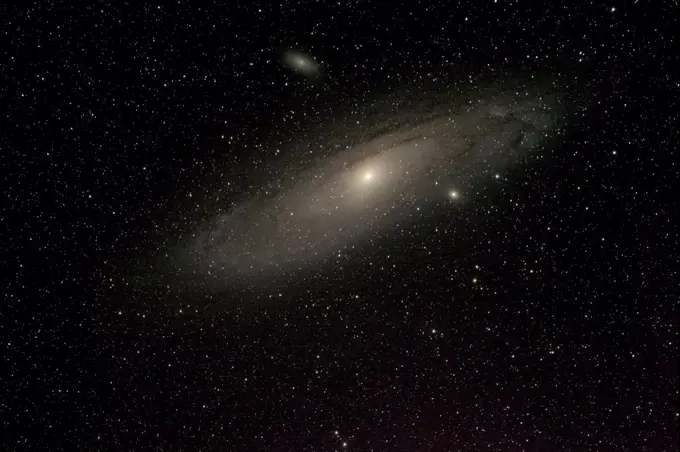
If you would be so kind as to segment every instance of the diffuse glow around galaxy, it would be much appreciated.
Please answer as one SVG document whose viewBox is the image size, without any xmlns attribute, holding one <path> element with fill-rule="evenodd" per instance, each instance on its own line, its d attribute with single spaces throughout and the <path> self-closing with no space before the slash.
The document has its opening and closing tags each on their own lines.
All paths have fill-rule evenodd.
<svg viewBox="0 0 680 452">
<path fill-rule="evenodd" d="M 343 132 L 325 133 L 324 137 L 307 136 L 298 140 L 299 146 L 292 148 L 290 162 L 309 160 L 301 156 L 310 150 L 302 143 L 313 143 L 318 152 L 317 158 L 301 170 L 295 165 L 278 164 L 270 186 L 278 186 L 277 193 L 265 196 L 255 193 L 240 199 L 228 210 L 205 216 L 192 233 L 177 239 L 154 264 L 156 272 L 204 278 L 226 287 L 235 282 L 298 272 L 316 268 L 344 249 L 370 240 L 377 234 L 410 220 L 413 209 L 433 203 L 458 203 L 467 198 L 466 189 L 477 181 L 491 179 L 496 173 L 521 162 L 528 151 L 540 151 L 566 122 L 565 100 L 554 83 L 528 84 L 516 81 L 495 81 L 484 87 L 477 86 L 446 99 L 439 90 L 395 90 L 388 101 L 365 102 L 378 121 L 347 121 Z"/>
</svg>

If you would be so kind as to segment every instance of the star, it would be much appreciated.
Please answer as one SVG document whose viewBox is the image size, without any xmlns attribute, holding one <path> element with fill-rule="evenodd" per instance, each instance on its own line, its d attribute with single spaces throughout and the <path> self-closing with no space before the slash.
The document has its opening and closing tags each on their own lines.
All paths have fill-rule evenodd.
<svg viewBox="0 0 680 452">
<path fill-rule="evenodd" d="M 459 197 L 459 193 L 456 191 L 450 191 L 449 193 L 449 197 L 452 199 L 457 199 Z"/>
</svg>

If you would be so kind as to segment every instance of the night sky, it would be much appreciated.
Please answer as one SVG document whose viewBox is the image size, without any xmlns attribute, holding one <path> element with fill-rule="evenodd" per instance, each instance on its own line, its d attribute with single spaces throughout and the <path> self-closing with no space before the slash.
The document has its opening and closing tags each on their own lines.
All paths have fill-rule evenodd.
<svg viewBox="0 0 680 452">
<path fill-rule="evenodd" d="M 675 155 L 680 137 L 677 2 L 536 2 L 483 0 L 474 2 L 291 1 L 274 5 L 264 2 L 43 2 L 1 7 L 0 56 L 0 451 L 87 451 L 678 451 L 680 422 L 678 388 L 678 166 Z"/>
</svg>

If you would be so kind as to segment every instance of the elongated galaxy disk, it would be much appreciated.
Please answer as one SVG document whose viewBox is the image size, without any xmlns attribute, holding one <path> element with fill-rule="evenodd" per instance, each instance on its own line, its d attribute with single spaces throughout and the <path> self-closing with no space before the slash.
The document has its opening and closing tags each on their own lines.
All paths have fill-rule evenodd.
<svg viewBox="0 0 680 452">
<path fill-rule="evenodd" d="M 367 101 L 364 115 L 359 120 L 338 114 L 320 135 L 300 136 L 298 149 L 293 146 L 286 163 L 277 164 L 271 181 L 265 182 L 261 191 L 241 199 L 226 211 L 207 216 L 190 232 L 164 252 L 165 265 L 170 261 L 175 275 L 201 275 L 228 285 L 230 281 L 302 271 L 322 265 L 332 256 L 412 219 L 413 207 L 436 203 L 448 203 L 467 196 L 466 189 L 474 183 L 521 161 L 528 150 L 540 151 L 565 123 L 564 99 L 554 82 L 544 84 L 495 81 L 483 87 L 476 86 L 467 90 L 438 88 L 420 92 L 411 88 L 402 92 L 397 90 L 373 103 Z M 310 144 L 317 150 L 313 160 L 309 158 Z"/>
</svg>

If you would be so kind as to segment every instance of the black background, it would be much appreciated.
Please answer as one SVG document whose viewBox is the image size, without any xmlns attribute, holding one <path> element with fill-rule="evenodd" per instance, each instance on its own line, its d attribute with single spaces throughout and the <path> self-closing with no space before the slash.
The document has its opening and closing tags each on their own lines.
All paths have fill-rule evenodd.
<svg viewBox="0 0 680 452">
<path fill-rule="evenodd" d="M 3 5 L 0 164 L 2 174 L 0 350 L 0 445 L 2 450 L 348 450 L 371 451 L 538 450 L 678 450 L 677 187 L 678 102 L 676 9 L 671 3 L 485 2 L 422 2 L 154 3 L 44 2 L 19 8 Z M 537 68 L 587 79 L 589 103 L 555 151 L 531 167 L 510 171 L 501 182 L 476 194 L 462 210 L 442 212 L 392 232 L 383 249 L 351 252 L 329 270 L 272 290 L 276 297 L 243 302 L 223 296 L 176 295 L 159 289 L 132 294 L 120 285 L 131 256 L 155 249 L 167 210 L 190 216 L 187 192 L 215 189 L 204 185 L 206 170 L 267 163 L 267 144 L 313 121 L 325 104 L 350 104 L 393 82 L 537 72 Z M 313 84 L 279 64 L 285 47 L 308 52 L 323 63 L 324 79 Z"/>
</svg>

